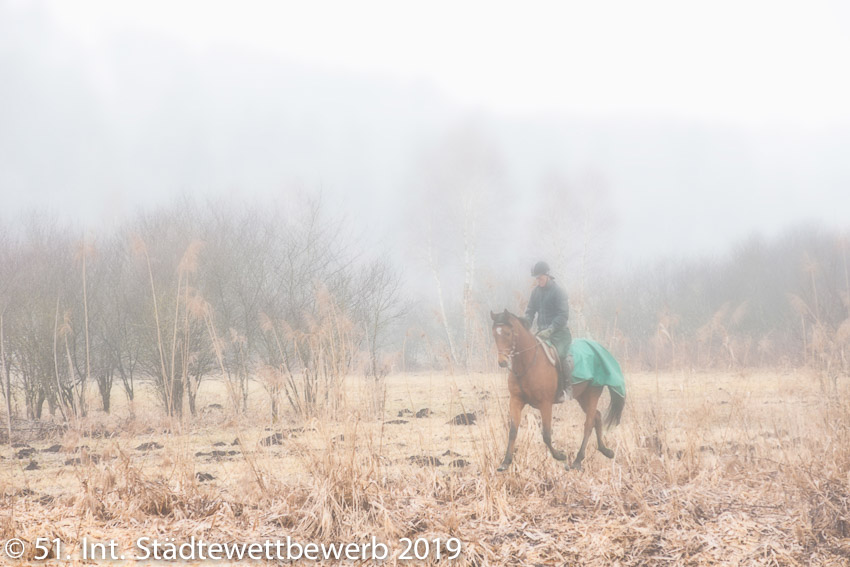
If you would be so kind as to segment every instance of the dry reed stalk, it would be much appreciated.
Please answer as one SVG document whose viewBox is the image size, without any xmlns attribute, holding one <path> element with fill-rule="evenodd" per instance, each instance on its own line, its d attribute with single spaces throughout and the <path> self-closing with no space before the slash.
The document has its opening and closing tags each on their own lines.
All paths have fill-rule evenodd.
<svg viewBox="0 0 850 567">
<path fill-rule="evenodd" d="M 5 400 L 6 412 L 7 440 L 10 447 L 13 445 L 12 422 L 12 412 L 11 403 L 12 399 L 11 382 L 11 371 L 6 365 L 6 359 L 4 324 L 5 306 L 4 310 L 0 312 L 0 365 L 2 365 L 2 375 L 3 393 Z"/>
<path fill-rule="evenodd" d="M 219 340 L 215 328 L 212 316 L 211 306 L 208 305 L 203 309 L 204 319 L 213 347 L 222 376 L 226 376 L 226 372 Z M 237 433 L 236 439 L 246 463 L 248 464 L 256 482 L 262 491 L 266 492 L 266 485 L 260 472 L 256 462 L 246 449 L 242 440 L 244 437 L 237 421 L 236 427 Z M 238 403 L 236 400 L 236 394 L 231 383 L 227 381 L 227 390 L 232 402 L 234 403 L 234 407 L 238 407 Z"/>
<path fill-rule="evenodd" d="M 86 361 L 86 369 L 85 380 L 81 386 L 81 390 L 84 394 L 86 384 L 90 382 L 91 378 L 90 346 L 89 329 L 88 297 L 87 274 L 87 259 L 89 255 L 94 253 L 94 249 L 93 245 L 86 245 L 85 238 L 78 252 L 82 260 L 82 278 L 83 296 L 84 318 L 84 328 Z M 80 401 L 81 411 L 85 416 L 85 399 L 83 395 Z"/>
<path fill-rule="evenodd" d="M 163 381 L 166 381 L 167 373 L 163 348 L 163 343 L 155 283 L 154 284 L 153 272 L 146 244 L 142 238 L 138 236 L 133 236 L 132 241 L 133 248 L 136 253 L 144 256 L 148 273 L 152 296 L 157 336 L 157 343 L 161 366 Z M 166 390 L 166 406 L 171 409 L 170 395 L 170 391 Z"/>
</svg>

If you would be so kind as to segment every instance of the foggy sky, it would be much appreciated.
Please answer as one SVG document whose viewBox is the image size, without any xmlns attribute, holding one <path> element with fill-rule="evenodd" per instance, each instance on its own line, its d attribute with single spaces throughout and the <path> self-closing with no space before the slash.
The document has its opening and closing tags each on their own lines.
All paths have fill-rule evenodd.
<svg viewBox="0 0 850 567">
<path fill-rule="evenodd" d="M 630 259 L 719 251 L 753 232 L 769 235 L 804 221 L 846 229 L 850 215 L 850 120 L 833 100 L 843 92 L 846 73 L 819 60 L 791 60 L 792 47 L 780 48 L 777 29 L 744 29 L 758 49 L 741 55 L 753 66 L 750 73 L 733 71 L 711 91 L 735 112 L 709 107 L 711 98 L 689 98 L 693 85 L 678 87 L 723 64 L 729 48 L 719 48 L 717 61 L 701 47 L 699 58 L 666 61 L 668 65 L 629 75 L 627 82 L 599 78 L 601 84 L 621 86 L 610 106 L 585 85 L 596 77 L 623 71 L 614 53 L 606 52 L 592 73 L 571 77 L 560 96 L 577 100 L 559 107 L 550 95 L 536 103 L 519 88 L 491 101 L 470 85 L 480 71 L 484 87 L 506 48 L 458 53 L 465 70 L 440 73 L 446 57 L 429 60 L 418 50 L 417 73 L 393 73 L 384 59 L 359 65 L 330 56 L 349 50 L 367 57 L 369 52 L 343 42 L 311 58 L 308 43 L 303 58 L 267 45 L 217 36 L 202 14 L 178 10 L 186 19 L 129 25 L 127 16 L 117 24 L 102 16 L 116 10 L 88 2 L 74 21 L 58 3 L 0 2 L 0 193 L 7 221 L 26 210 L 47 210 L 96 228 L 141 209 L 167 202 L 174 194 L 231 195 L 246 201 L 285 201 L 295 191 L 317 192 L 381 238 L 403 236 L 410 221 L 410 192 L 422 191 L 423 157 L 445 146 L 456 131 L 471 127 L 490 142 L 500 161 L 503 209 L 525 219 L 531 234 L 547 231 L 538 221 L 545 181 L 555 176 L 576 192 L 596 192 L 615 258 Z M 847 15 L 819 13 L 801 20 L 836 60 L 847 61 L 846 42 L 830 42 L 830 33 Z M 529 81 L 561 72 L 557 67 L 505 61 L 505 80 Z M 796 89 L 792 98 L 757 90 L 759 77 L 769 84 L 780 76 Z M 497 46 L 512 36 L 469 27 L 465 36 L 475 46 L 477 36 Z M 456 89 L 446 82 L 454 73 L 461 78 Z M 761 33 L 778 49 L 765 51 Z M 593 54 L 585 55 L 582 66 L 592 68 Z M 244 16 L 232 24 L 237 31 L 246 25 Z M 527 249 L 514 251 L 518 257 L 534 256 Z M 246 13 L 259 17 L 256 3 Z M 403 29 L 391 36 L 403 43 Z M 393 44 L 374 47 L 392 53 Z M 628 43 L 617 48 L 626 58 Z"/>
</svg>

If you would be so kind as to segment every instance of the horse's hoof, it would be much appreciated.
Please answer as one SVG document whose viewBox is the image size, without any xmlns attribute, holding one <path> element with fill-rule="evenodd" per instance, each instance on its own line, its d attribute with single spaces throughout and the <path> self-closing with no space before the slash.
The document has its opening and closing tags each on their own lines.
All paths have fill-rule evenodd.
<svg viewBox="0 0 850 567">
<path fill-rule="evenodd" d="M 507 470 L 509 466 L 509 464 L 502 464 L 497 468 L 497 472 L 503 472 Z"/>
<path fill-rule="evenodd" d="M 614 455 L 614 451 L 608 448 L 600 448 L 599 451 L 606 457 L 610 459 L 613 459 L 615 454 Z"/>
<path fill-rule="evenodd" d="M 553 458 L 558 461 L 565 461 L 566 459 L 566 454 L 560 451 L 557 451 L 552 454 Z"/>
<path fill-rule="evenodd" d="M 582 465 L 579 461 L 578 463 L 575 462 L 570 465 L 565 465 L 565 469 L 568 470 L 582 471 Z"/>
</svg>

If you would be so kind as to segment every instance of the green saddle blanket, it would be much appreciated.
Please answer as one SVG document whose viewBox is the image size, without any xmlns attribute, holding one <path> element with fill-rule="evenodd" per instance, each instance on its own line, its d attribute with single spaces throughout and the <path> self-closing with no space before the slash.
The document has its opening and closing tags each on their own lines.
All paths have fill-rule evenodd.
<svg viewBox="0 0 850 567">
<path fill-rule="evenodd" d="M 588 339 L 574 339 L 571 344 L 569 350 L 573 358 L 574 366 L 572 374 L 572 382 L 576 383 L 591 380 L 593 385 L 607 386 L 618 393 L 621 397 L 625 397 L 625 380 L 619 364 L 607 350 L 595 341 Z"/>
</svg>

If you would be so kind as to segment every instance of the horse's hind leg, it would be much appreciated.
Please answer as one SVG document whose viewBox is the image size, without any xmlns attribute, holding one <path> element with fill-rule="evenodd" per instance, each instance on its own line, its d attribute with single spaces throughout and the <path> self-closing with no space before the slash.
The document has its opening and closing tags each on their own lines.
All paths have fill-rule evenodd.
<svg viewBox="0 0 850 567">
<path fill-rule="evenodd" d="M 510 412 L 509 435 L 506 451 L 504 458 L 497 470 L 501 472 L 506 470 L 512 462 L 514 447 L 521 418 L 522 410 L 525 404 L 520 398 L 512 396 L 510 399 Z"/>
<path fill-rule="evenodd" d="M 579 450 L 572 464 L 569 468 L 580 470 L 583 459 L 584 461 L 587 443 L 596 423 L 597 411 L 597 406 L 601 390 L 594 387 L 588 387 L 577 400 L 585 413 L 585 422 L 582 442 Z"/>
<path fill-rule="evenodd" d="M 603 441 L 603 429 L 601 412 L 597 410 L 594 422 L 594 427 L 596 431 L 597 438 L 598 450 L 605 456 L 611 460 L 614 456 L 614 451 L 606 446 Z"/>
<path fill-rule="evenodd" d="M 582 443 L 578 452 L 573 462 L 568 468 L 579 470 L 582 468 L 582 462 L 585 457 L 585 451 L 587 443 L 594 426 L 594 421 L 592 417 L 586 416 Z"/>
<path fill-rule="evenodd" d="M 556 449 L 551 445 L 552 423 L 552 412 L 553 408 L 552 404 L 543 403 L 540 408 L 542 421 L 542 430 L 543 440 L 555 460 L 562 461 L 566 460 L 566 456 L 564 452 Z"/>
</svg>

